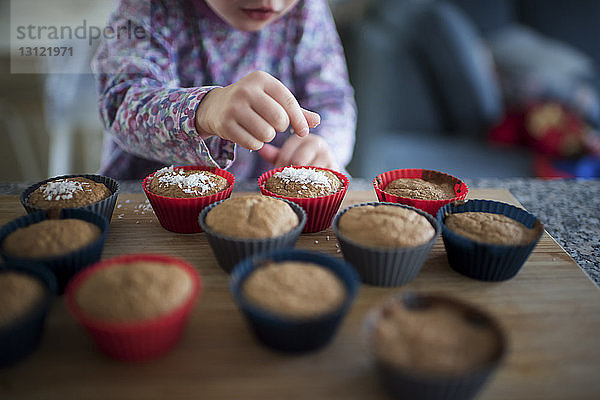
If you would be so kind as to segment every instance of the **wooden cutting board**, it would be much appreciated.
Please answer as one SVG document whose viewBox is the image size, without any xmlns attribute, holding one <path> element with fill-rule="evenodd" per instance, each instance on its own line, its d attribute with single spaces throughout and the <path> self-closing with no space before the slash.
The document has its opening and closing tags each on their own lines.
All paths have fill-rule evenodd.
<svg viewBox="0 0 600 400">
<path fill-rule="evenodd" d="M 308 355 L 294 356 L 276 353 L 258 344 L 250 333 L 229 294 L 228 277 L 217 265 L 204 234 L 185 235 L 168 232 L 159 225 L 143 194 L 122 194 L 115 209 L 103 256 L 107 258 L 120 254 L 146 252 L 163 253 L 183 258 L 197 267 L 204 279 L 205 290 L 193 312 L 181 343 L 165 357 L 151 362 L 128 364 L 111 360 L 99 353 L 83 329 L 68 315 L 62 297 L 56 300 L 49 316 L 41 345 L 33 355 L 10 369 L 0 370 L 0 399 L 346 399 L 387 399 L 380 387 L 364 342 L 362 324 L 366 311 L 395 292 L 422 291 L 447 294 L 482 307 L 496 316 L 507 331 L 509 339 L 509 351 L 503 364 L 481 392 L 479 399 L 599 399 L 600 392 L 600 291 L 556 242 L 546 232 L 518 275 L 509 281 L 498 283 L 479 282 L 456 273 L 448 266 L 441 238 L 437 242 L 417 279 L 401 288 L 381 288 L 363 285 L 356 301 L 332 343 L 322 350 Z M 330 229 L 319 233 L 302 235 L 296 247 L 325 252 L 338 257 L 335 237 Z M 16 196 L 0 196 L 0 225 L 25 213 Z M 518 204 L 507 190 L 474 190 L 469 197 L 492 199 Z M 342 207 L 376 199 L 373 191 L 348 192 Z"/>
</svg>

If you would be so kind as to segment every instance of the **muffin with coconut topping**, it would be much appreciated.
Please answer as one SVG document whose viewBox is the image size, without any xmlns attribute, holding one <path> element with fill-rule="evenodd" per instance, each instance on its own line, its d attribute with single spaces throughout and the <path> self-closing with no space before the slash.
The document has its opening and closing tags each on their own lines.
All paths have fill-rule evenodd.
<svg viewBox="0 0 600 400">
<path fill-rule="evenodd" d="M 203 170 L 191 170 L 175 169 L 172 165 L 157 171 L 149 182 L 148 188 L 152 193 L 166 197 L 181 198 L 191 198 L 212 195 L 217 193 L 225 189 L 229 186 L 228 181 L 223 177 L 209 171 Z"/>
<path fill-rule="evenodd" d="M 119 182 L 109 177 L 91 174 L 79 174 L 77 175 L 64 175 L 49 178 L 31 185 L 21 193 L 20 201 L 28 214 L 45 211 L 49 218 L 59 218 L 62 209 L 80 209 L 90 211 L 103 217 L 110 222 L 119 192 Z"/>
<path fill-rule="evenodd" d="M 229 172 L 219 168 L 199 166 L 171 166 L 160 169 L 143 180 L 142 187 L 161 225 L 169 231 L 180 233 L 197 233 L 203 231 L 198 223 L 198 216 L 205 207 L 211 204 L 227 198 L 231 195 L 236 178 Z"/>
<path fill-rule="evenodd" d="M 308 166 L 291 166 L 287 167 L 281 167 L 267 171 L 258 178 L 258 185 L 262 194 L 269 196 L 282 198 L 294 202 L 304 209 L 307 215 L 307 221 L 303 232 L 317 232 L 330 226 L 331 222 L 341 203 L 349 186 L 349 179 L 341 173 L 331 169 Z"/>
<path fill-rule="evenodd" d="M 74 177 L 70 178 L 60 179 L 50 181 L 42 185 L 32 192 L 28 199 L 28 205 L 47 210 L 59 210 L 63 208 L 75 208 L 80 207 L 98 202 L 111 196 L 112 194 L 111 190 L 103 184 L 83 177 Z"/>
<path fill-rule="evenodd" d="M 338 192 L 342 186 L 342 183 L 338 177 L 328 170 L 312 168 L 299 168 L 287 167 L 282 170 L 275 173 L 265 181 L 265 188 L 271 192 L 285 197 L 304 198 L 310 198 L 326 196 Z"/>
</svg>

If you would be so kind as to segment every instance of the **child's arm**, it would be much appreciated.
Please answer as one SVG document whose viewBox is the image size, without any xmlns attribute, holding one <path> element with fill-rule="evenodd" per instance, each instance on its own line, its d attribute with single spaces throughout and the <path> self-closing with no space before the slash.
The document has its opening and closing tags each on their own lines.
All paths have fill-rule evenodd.
<svg viewBox="0 0 600 400">
<path fill-rule="evenodd" d="M 93 62 L 93 68 L 97 78 L 100 95 L 99 104 L 102 121 L 107 129 L 124 150 L 135 155 L 169 164 L 191 164 L 228 167 L 233 160 L 234 144 L 214 136 L 203 140 L 196 130 L 195 112 L 202 99 L 213 87 L 182 88 L 177 73 L 177 58 L 171 42 L 180 27 L 171 25 L 167 18 L 149 20 L 150 10 L 140 8 L 149 7 L 150 2 L 121 1 L 118 11 L 111 17 L 110 26 L 117 32 L 121 32 L 121 38 L 102 42 Z M 161 16 L 168 15 L 167 10 L 162 10 Z"/>
</svg>

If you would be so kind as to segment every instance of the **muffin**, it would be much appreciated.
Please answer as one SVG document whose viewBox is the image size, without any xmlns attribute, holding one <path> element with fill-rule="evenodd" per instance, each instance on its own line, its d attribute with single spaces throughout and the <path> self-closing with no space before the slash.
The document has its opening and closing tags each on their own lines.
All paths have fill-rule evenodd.
<svg viewBox="0 0 600 400">
<path fill-rule="evenodd" d="M 348 188 L 349 179 L 339 172 L 323 168 L 303 166 L 293 166 L 274 169 L 266 172 L 259 177 L 258 184 L 263 195 L 287 199 L 301 206 L 307 212 L 307 222 L 302 232 L 318 232 L 329 227 L 335 214 L 338 210 Z"/>
<path fill-rule="evenodd" d="M 376 176 L 372 182 L 379 201 L 399 203 L 415 207 L 427 212 L 433 216 L 435 216 L 440 207 L 448 203 L 464 199 L 468 193 L 468 188 L 460 179 L 437 171 L 421 169 L 399 169 L 386 172 Z"/>
<path fill-rule="evenodd" d="M 400 197 L 424 200 L 441 200 L 454 198 L 456 195 L 454 190 L 454 186 L 452 182 L 439 176 L 431 177 L 427 180 L 419 178 L 399 178 L 392 181 L 385 187 L 384 192 Z"/>
<path fill-rule="evenodd" d="M 437 218 L 442 228 L 442 235 L 449 264 L 457 272 L 475 279 L 487 281 L 500 281 L 510 279 L 517 274 L 536 245 L 544 231 L 542 223 L 533 215 L 522 209 L 505 203 L 486 200 L 470 200 L 462 203 L 452 203 L 443 207 L 438 211 Z"/>
<path fill-rule="evenodd" d="M 61 211 L 59 220 L 50 220 L 44 210 L 18 218 L 4 225 L 0 230 L 0 254 L 5 260 L 14 262 L 33 261 L 43 264 L 55 275 L 58 287 L 58 293 L 62 294 L 67 283 L 77 272 L 100 259 L 105 240 L 109 222 L 102 216 L 93 212 L 82 209 L 65 208 Z"/>
<path fill-rule="evenodd" d="M 142 183 L 143 189 L 162 227 L 170 231 L 180 233 L 197 233 L 203 231 L 198 223 L 198 216 L 205 207 L 213 203 L 229 197 L 233 189 L 235 178 L 232 174 L 222 169 L 212 167 L 190 166 L 176 167 L 171 166 L 161 169 L 146 177 Z"/>
<path fill-rule="evenodd" d="M 7 271 L 0 274 L 0 304 L 3 304 L 0 308 L 0 329 L 5 327 L 25 314 L 37 304 L 43 300 L 45 293 L 45 288 L 40 281 L 26 274 L 13 271 Z"/>
<path fill-rule="evenodd" d="M 229 186 L 228 182 L 225 178 L 207 170 L 192 170 L 176 169 L 172 166 L 161 169 L 154 173 L 153 177 L 149 182 L 148 189 L 153 193 L 161 196 L 179 198 L 192 198 L 213 195 L 225 189 Z"/>
<path fill-rule="evenodd" d="M 167 313 L 183 304 L 190 297 L 192 290 L 192 280 L 187 272 L 168 263 L 148 261 L 140 261 L 123 264 L 113 264 L 111 268 L 100 269 L 81 284 L 75 295 L 75 302 L 82 312 L 91 318 L 109 322 L 133 322 L 151 319 Z"/>
<path fill-rule="evenodd" d="M 2 242 L 3 251 L 10 256 L 14 257 L 35 259 L 61 256 L 87 246 L 97 240 L 101 234 L 101 229 L 96 225 L 81 219 L 69 218 L 64 219 L 50 219 L 19 228 L 7 235 Z"/>
<path fill-rule="evenodd" d="M 300 206 L 288 200 L 275 198 L 259 195 L 250 195 L 241 197 L 236 197 L 215 203 L 204 209 L 198 219 L 200 226 L 205 233 L 219 265 L 225 272 L 230 272 L 236 263 L 250 255 L 264 251 L 287 248 L 292 248 L 296 242 L 306 222 L 306 214 Z"/>
<path fill-rule="evenodd" d="M 291 250 L 262 253 L 253 257 L 249 257 L 237 264 L 231 274 L 230 287 L 236 303 L 244 315 L 253 333 L 260 342 L 269 347 L 284 352 L 298 353 L 311 351 L 321 348 L 331 341 L 341 321 L 346 314 L 357 293 L 359 283 L 357 274 L 351 266 L 336 258 L 315 252 Z"/>
<path fill-rule="evenodd" d="M 461 213 L 448 215 L 445 220 L 445 224 L 447 228 L 458 234 L 473 240 L 491 244 L 504 245 L 525 245 L 536 240 L 539 235 L 539 225 L 533 228 L 529 228 L 523 224 L 513 219 L 501 214 L 478 212 L 465 212 Z"/>
<path fill-rule="evenodd" d="M 258 195 L 248 195 L 250 196 L 238 197 L 229 199 L 211 209 L 207 214 L 205 220 L 206 225 L 218 234 L 236 238 L 272 238 L 288 232 L 298 225 L 299 218 L 290 205 L 284 201 L 266 196 Z"/>
<path fill-rule="evenodd" d="M 481 388 L 484 382 L 499 363 L 505 351 L 505 337 L 500 327 L 490 316 L 470 305 L 442 296 L 409 293 L 389 299 L 378 306 L 368 314 L 366 322 L 369 347 L 375 359 L 380 375 L 387 390 L 396 397 L 426 399 L 455 399 L 472 398 Z"/>
<path fill-rule="evenodd" d="M 435 234 L 435 230 L 431 223 L 423 216 L 411 209 L 385 204 L 379 205 L 377 204 L 351 208 L 340 217 L 338 228 L 340 233 L 350 240 L 372 247 L 409 247 L 418 246 L 428 242 Z"/>
<path fill-rule="evenodd" d="M 13 262 L 0 265 L 0 314 L 0 368 L 12 365 L 31 353 L 39 344 L 43 331 L 46 316 L 56 290 L 56 283 L 52 274 L 40 264 L 34 263 L 18 263 Z"/>
<path fill-rule="evenodd" d="M 83 177 L 72 177 L 74 178 L 58 179 L 46 183 L 37 188 L 29 197 L 28 201 L 31 206 L 46 209 L 77 208 L 100 201 L 110 196 L 112 193 L 105 185 Z"/>
<path fill-rule="evenodd" d="M 429 214 L 416 208 L 396 203 L 373 202 L 355 205 L 342 210 L 334 219 L 333 230 L 338 239 L 344 259 L 356 268 L 363 282 L 378 286 L 398 286 L 412 281 L 419 273 L 440 231 L 437 221 Z"/>
<path fill-rule="evenodd" d="M 278 263 L 266 262 L 252 274 L 246 280 L 242 287 L 242 295 L 252 304 L 267 311 L 284 317 L 295 318 L 314 318 L 331 312 L 342 304 L 346 295 L 343 283 L 337 278 L 333 272 L 313 263 L 294 261 L 283 261 Z"/>
<path fill-rule="evenodd" d="M 92 266 L 75 277 L 66 290 L 67 304 L 71 312 L 76 318 L 89 332 L 101 350 L 112 357 L 124 360 L 137 360 L 155 358 L 167 352 L 179 341 L 185 324 L 200 291 L 201 281 L 194 267 L 176 258 L 158 255 L 127 255 L 106 260 Z"/>
<path fill-rule="evenodd" d="M 21 195 L 21 202 L 28 213 L 44 210 L 53 218 L 57 218 L 62 208 L 77 208 L 91 211 L 103 216 L 110 222 L 119 191 L 119 183 L 113 179 L 99 175 L 65 175 L 48 179 L 37 183 L 24 190 Z"/>
<path fill-rule="evenodd" d="M 373 351 L 379 360 L 391 366 L 412 371 L 417 374 L 427 375 L 448 374 L 461 374 L 490 362 L 495 355 L 499 344 L 496 332 L 491 326 L 482 326 L 467 319 L 462 310 L 458 310 L 454 305 L 443 303 L 434 303 L 425 308 L 409 308 L 404 303 L 394 300 L 388 302 L 383 306 L 380 318 L 372 334 Z"/>
<path fill-rule="evenodd" d="M 342 186 L 342 181 L 332 172 L 324 169 L 284 167 L 281 171 L 276 172 L 267 179 L 264 184 L 265 188 L 271 192 L 286 197 L 309 198 L 327 196 L 333 194 L 339 190 Z"/>
</svg>

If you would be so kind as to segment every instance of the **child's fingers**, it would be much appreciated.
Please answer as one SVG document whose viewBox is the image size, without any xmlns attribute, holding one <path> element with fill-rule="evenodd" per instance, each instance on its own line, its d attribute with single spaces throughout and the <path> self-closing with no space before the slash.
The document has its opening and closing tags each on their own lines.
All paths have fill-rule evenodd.
<svg viewBox="0 0 600 400">
<path fill-rule="evenodd" d="M 271 164 L 275 165 L 276 164 L 278 155 L 279 155 L 280 149 L 272 145 L 267 143 L 259 150 L 258 149 L 258 154 L 266 161 Z"/>
<path fill-rule="evenodd" d="M 296 149 L 293 153 L 290 162 L 294 165 L 311 165 L 311 163 L 315 158 L 318 152 L 318 146 L 310 142 L 306 143 L 301 143 Z"/>
<path fill-rule="evenodd" d="M 261 97 L 251 105 L 252 109 L 258 114 L 278 132 L 284 132 L 290 124 L 290 120 L 286 111 L 281 105 L 268 95 L 263 93 Z"/>
<path fill-rule="evenodd" d="M 265 85 L 265 92 L 283 107 L 289 118 L 292 127 L 298 136 L 302 137 L 307 135 L 309 132 L 309 128 L 307 120 L 303 113 L 301 108 L 298 102 L 291 92 L 281 82 L 274 78 L 268 81 Z"/>
<path fill-rule="evenodd" d="M 300 137 L 296 135 L 292 135 L 286 140 L 280 149 L 277 158 L 276 162 L 274 163 L 275 167 L 283 166 L 287 166 L 291 164 L 291 160 L 294 153 L 297 149 L 300 143 L 304 138 Z"/>
<path fill-rule="evenodd" d="M 258 114 L 250 108 L 247 112 L 240 115 L 237 122 L 248 132 L 255 138 L 263 143 L 272 141 L 275 137 L 276 133 L 273 127 Z"/>
<path fill-rule="evenodd" d="M 239 123 L 235 122 L 228 126 L 229 131 L 227 137 L 232 141 L 245 148 L 251 150 L 258 150 L 262 148 L 264 143 L 256 138 L 252 135 L 242 126 Z"/>
<path fill-rule="evenodd" d="M 317 113 L 304 109 L 302 109 L 302 111 L 306 120 L 308 124 L 309 128 L 314 128 L 320 124 L 320 115 Z"/>
<path fill-rule="evenodd" d="M 318 155 L 317 155 L 315 159 L 311 162 L 311 165 L 318 167 L 327 168 L 337 170 L 339 168 L 336 162 L 332 159 L 330 155 L 326 153 L 322 153 Z"/>
</svg>

